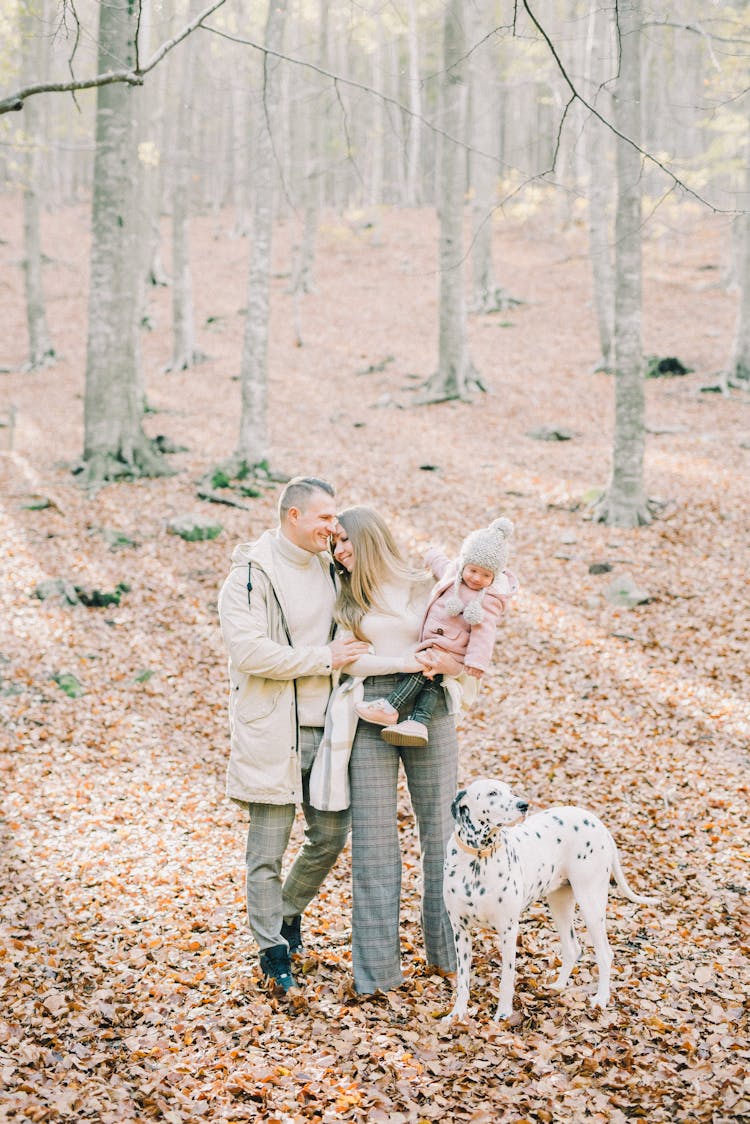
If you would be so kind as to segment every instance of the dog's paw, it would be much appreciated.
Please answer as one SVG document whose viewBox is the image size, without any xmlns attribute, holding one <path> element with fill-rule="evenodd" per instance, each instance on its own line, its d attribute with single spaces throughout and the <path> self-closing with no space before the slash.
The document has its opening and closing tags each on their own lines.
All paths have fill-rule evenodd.
<svg viewBox="0 0 750 1124">
<path fill-rule="evenodd" d="M 498 1007 L 495 1012 L 493 1017 L 493 1021 L 498 1022 L 502 1022 L 511 1020 L 513 1016 L 513 1010 L 512 1006 L 507 1008 L 502 1008 Z"/>
<path fill-rule="evenodd" d="M 454 1008 L 450 1013 L 443 1017 L 440 1021 L 440 1025 L 444 1027 L 449 1027 L 456 1022 L 465 1021 L 467 1013 L 465 1008 L 463 1009 Z"/>
<path fill-rule="evenodd" d="M 596 993 L 589 997 L 589 1002 L 592 1007 L 604 1010 L 608 1005 L 610 996 L 608 992 L 604 994 Z"/>
</svg>

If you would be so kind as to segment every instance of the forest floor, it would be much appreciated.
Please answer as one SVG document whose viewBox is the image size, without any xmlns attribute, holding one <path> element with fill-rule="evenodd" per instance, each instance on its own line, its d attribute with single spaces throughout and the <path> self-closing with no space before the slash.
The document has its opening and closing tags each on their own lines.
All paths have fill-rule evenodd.
<svg viewBox="0 0 750 1124">
<path fill-rule="evenodd" d="M 384 513 L 413 557 L 430 541 L 456 552 L 465 533 L 503 512 L 517 525 L 512 564 L 522 584 L 476 706 L 460 718 L 460 781 L 490 774 L 512 783 L 536 808 L 578 802 L 601 814 L 616 836 L 631 885 L 660 899 L 656 907 L 633 906 L 612 889 L 608 921 L 615 959 L 612 1004 L 603 1014 L 590 1009 L 591 944 L 563 996 L 548 990 L 557 953 L 546 905 L 530 907 L 522 923 L 514 1018 L 494 1024 L 499 961 L 489 932 L 478 943 L 469 1019 L 450 1028 L 440 1022 L 451 1006 L 451 983 L 426 972 L 420 937 L 418 848 L 407 794 L 400 803 L 404 870 L 402 944 L 408 984 L 382 998 L 356 1001 L 350 987 L 348 848 L 305 918 L 307 1003 L 297 1011 L 263 993 L 243 910 L 243 814 L 223 796 L 227 748 L 225 657 L 217 625 L 216 600 L 233 545 L 274 524 L 275 487 L 242 509 L 206 504 L 195 495 L 198 477 L 234 449 L 239 423 L 239 381 L 248 244 L 231 236 L 231 215 L 208 216 L 192 226 L 198 342 L 209 358 L 193 370 L 165 375 L 170 356 L 170 290 L 152 292 L 153 328 L 143 336 L 151 437 L 161 433 L 188 450 L 169 457 L 175 476 L 111 485 L 88 497 L 70 471 L 81 456 L 88 268 L 87 211 L 83 206 L 46 216 L 43 234 L 50 327 L 61 360 L 52 368 L 26 375 L 19 203 L 5 198 L 0 213 L 2 317 L 0 419 L 17 407 L 13 449 L 0 454 L 0 702 L 2 725 L 0 1113 L 6 1120 L 323 1121 L 677 1121 L 722 1124 L 750 1113 L 748 1022 L 748 617 L 750 395 L 703 393 L 730 354 L 737 298 L 725 288 L 725 225 L 690 213 L 659 211 L 645 247 L 644 341 L 646 353 L 678 357 L 693 373 L 647 382 L 646 477 L 661 516 L 639 531 L 616 530 L 590 521 L 583 498 L 606 483 L 612 447 L 613 380 L 592 372 L 597 356 L 585 233 L 577 224 L 552 235 L 540 215 L 509 214 L 495 229 L 497 278 L 523 303 L 505 313 L 470 319 L 471 351 L 489 391 L 472 402 L 414 408 L 415 388 L 437 365 L 436 223 L 429 212 L 390 212 L 328 221 L 319 232 L 316 292 L 301 303 L 298 347 L 288 280 L 290 226 L 277 232 L 270 354 L 270 465 L 281 472 L 321 474 L 336 483 L 341 504 L 371 502 Z M 127 583 L 120 604 L 97 608 L 33 596 L 49 577 L 105 592 Z M 184 512 L 215 516 L 225 529 L 215 541 L 190 543 L 166 532 L 169 519 Z M 605 591 L 628 574 L 649 599 L 631 610 L 614 607 Z M 570 441 L 540 441 L 528 434 L 542 426 L 573 431 Z"/>
</svg>

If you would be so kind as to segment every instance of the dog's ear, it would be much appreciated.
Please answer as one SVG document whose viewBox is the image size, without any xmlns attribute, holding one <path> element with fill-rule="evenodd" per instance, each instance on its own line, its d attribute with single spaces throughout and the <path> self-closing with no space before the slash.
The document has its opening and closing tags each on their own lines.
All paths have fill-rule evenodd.
<svg viewBox="0 0 750 1124">
<path fill-rule="evenodd" d="M 451 805 L 451 813 L 454 820 L 458 821 L 459 813 L 459 806 L 461 801 L 466 794 L 466 790 L 460 790 L 456 795 Z"/>
</svg>

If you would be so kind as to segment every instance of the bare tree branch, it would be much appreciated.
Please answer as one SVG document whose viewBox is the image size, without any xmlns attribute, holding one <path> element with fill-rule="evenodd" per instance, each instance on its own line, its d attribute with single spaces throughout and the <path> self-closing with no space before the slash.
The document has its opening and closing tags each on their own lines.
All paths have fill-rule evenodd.
<svg viewBox="0 0 750 1124">
<path fill-rule="evenodd" d="M 233 42 L 248 46 L 264 54 L 272 55 L 293 65 L 303 67 L 331 80 L 333 84 L 337 99 L 341 105 L 340 86 L 347 86 L 375 96 L 386 104 L 395 108 L 409 117 L 421 123 L 436 135 L 444 138 L 467 151 L 486 157 L 506 168 L 510 166 L 501 162 L 494 156 L 476 149 L 461 138 L 453 136 L 438 126 L 428 118 L 416 112 L 396 98 L 376 89 L 368 84 L 357 81 L 328 70 L 313 62 L 269 49 L 257 41 L 235 35 L 218 28 L 206 25 L 203 29 Z"/>
<path fill-rule="evenodd" d="M 531 9 L 527 0 L 522 0 L 523 6 L 533 24 L 545 42 L 563 79 L 568 86 L 575 100 L 577 100 L 610 131 L 627 144 L 633 147 L 644 159 L 660 169 L 678 187 L 701 204 L 717 214 L 735 214 L 742 213 L 734 209 L 717 208 L 687 184 L 659 159 L 642 147 L 635 141 L 618 130 L 615 125 L 596 109 L 576 88 L 556 50 L 552 40 Z"/>
<path fill-rule="evenodd" d="M 164 56 L 203 24 L 204 20 L 225 4 L 226 0 L 215 0 L 192 20 L 176 35 L 161 45 L 147 61 L 144 65 L 129 69 L 108 71 L 88 79 L 73 80 L 66 82 L 37 83 L 26 86 L 0 100 L 0 114 L 21 110 L 26 99 L 41 93 L 54 92 L 70 92 L 117 83 L 123 83 L 135 86 L 143 84 L 144 77 L 161 61 Z"/>
<path fill-rule="evenodd" d="M 710 31 L 705 30 L 704 23 L 687 24 L 679 23 L 669 20 L 648 20 L 643 23 L 644 28 L 661 27 L 691 32 L 703 38 L 706 42 L 713 60 L 712 43 L 730 44 L 736 47 L 750 47 L 750 40 L 737 37 L 722 36 Z M 746 57 L 743 53 L 737 51 L 733 57 Z"/>
<path fill-rule="evenodd" d="M 496 156 L 478 151 L 461 138 L 452 136 L 431 121 L 394 98 L 368 85 L 332 72 L 312 62 L 285 54 L 271 51 L 256 41 L 229 33 L 215 27 L 205 26 L 204 30 L 230 40 L 276 56 L 291 64 L 309 69 L 331 80 L 338 93 L 338 85 L 346 85 L 373 95 L 429 128 L 434 134 L 440 136 L 464 149 L 500 163 Z M 659 168 L 676 186 L 714 213 L 735 215 L 743 212 L 734 209 L 717 207 L 689 186 L 666 165 L 630 138 L 623 134 L 580 93 L 569 76 L 563 63 L 551 39 L 529 6 L 528 0 L 520 0 L 534 26 L 546 44 L 560 73 L 571 91 L 573 101 L 577 100 L 608 129 L 615 135 L 632 146 L 648 161 Z M 554 160 L 552 167 L 546 171 L 529 177 L 504 200 L 500 207 L 529 183 L 547 176 L 554 168 Z M 569 102 L 565 108 L 561 128 L 570 107 Z"/>
</svg>

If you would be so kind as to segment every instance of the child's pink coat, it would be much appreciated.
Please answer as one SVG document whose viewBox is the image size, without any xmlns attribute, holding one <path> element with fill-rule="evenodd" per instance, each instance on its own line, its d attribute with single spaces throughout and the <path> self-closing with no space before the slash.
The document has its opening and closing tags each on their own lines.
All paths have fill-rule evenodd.
<svg viewBox="0 0 750 1124">
<path fill-rule="evenodd" d="M 482 622 L 470 625 L 462 615 L 452 616 L 445 610 L 445 603 L 453 595 L 458 559 L 449 560 L 438 548 L 432 548 L 425 554 L 425 561 L 438 581 L 431 594 L 423 621 L 417 651 L 438 647 L 454 656 L 464 665 L 483 671 L 488 667 L 492 656 L 498 621 L 505 609 L 508 601 L 518 590 L 518 583 L 511 571 L 505 570 L 502 575 L 507 580 L 508 590 L 501 589 L 498 580 L 486 590 L 482 605 L 484 612 Z M 471 590 L 462 582 L 457 593 L 464 604 L 477 597 L 477 593 Z"/>
</svg>

